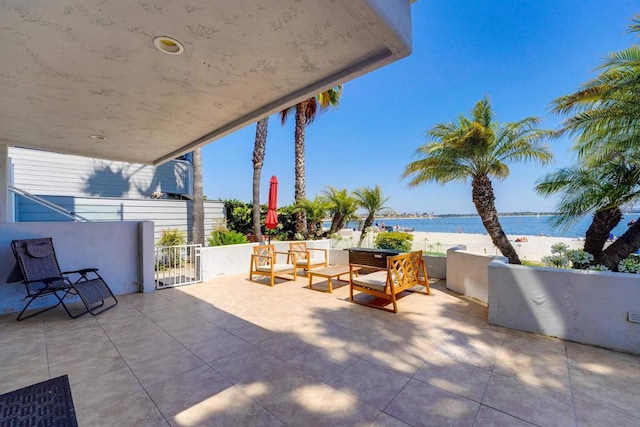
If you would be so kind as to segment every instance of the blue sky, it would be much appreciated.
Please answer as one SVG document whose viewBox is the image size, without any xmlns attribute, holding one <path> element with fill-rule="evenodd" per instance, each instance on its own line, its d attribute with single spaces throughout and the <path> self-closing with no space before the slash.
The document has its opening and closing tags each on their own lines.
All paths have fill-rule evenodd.
<svg viewBox="0 0 640 427">
<path fill-rule="evenodd" d="M 460 113 L 468 115 L 476 102 L 486 94 L 490 96 L 497 120 L 501 122 L 515 121 L 528 116 L 540 117 L 544 128 L 555 129 L 562 119 L 550 113 L 551 100 L 576 91 L 582 83 L 596 76 L 596 68 L 607 54 L 628 47 L 637 40 L 627 30 L 632 17 L 640 12 L 640 1 L 623 0 L 420 0 L 412 5 L 413 53 L 408 57 L 345 84 L 339 107 L 318 117 L 306 130 L 306 164 L 307 198 L 313 198 L 329 185 L 350 190 L 379 184 L 390 199 L 387 205 L 400 212 L 474 213 L 470 183 L 428 184 L 411 189 L 400 177 L 406 165 L 414 159 L 415 149 L 425 142 L 425 132 L 436 123 L 454 121 Z M 207 197 L 215 199 L 233 198 L 249 202 L 252 197 L 252 154 L 255 132 L 254 124 L 203 147 L 204 190 Z M 571 141 L 567 138 L 548 141 L 556 158 L 555 164 L 544 168 L 534 164 L 513 164 L 510 177 L 503 181 L 494 181 L 497 211 L 553 211 L 557 200 L 539 198 L 533 189 L 536 181 L 546 173 L 572 163 Z M 276 115 L 270 118 L 266 153 L 261 182 L 262 202 L 266 203 L 270 176 L 277 175 L 279 182 L 279 205 L 292 203 L 294 198 L 293 116 L 284 127 Z"/>
</svg>

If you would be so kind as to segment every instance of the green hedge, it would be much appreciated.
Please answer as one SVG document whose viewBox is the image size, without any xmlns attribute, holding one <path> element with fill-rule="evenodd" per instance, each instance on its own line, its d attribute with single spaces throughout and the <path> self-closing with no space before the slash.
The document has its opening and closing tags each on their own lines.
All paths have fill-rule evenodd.
<svg viewBox="0 0 640 427">
<path fill-rule="evenodd" d="M 376 237 L 374 247 L 381 249 L 385 249 L 396 250 L 402 252 L 407 252 L 411 251 L 412 247 L 413 235 L 408 233 L 400 232 L 387 232 L 383 233 L 379 233 Z"/>
</svg>

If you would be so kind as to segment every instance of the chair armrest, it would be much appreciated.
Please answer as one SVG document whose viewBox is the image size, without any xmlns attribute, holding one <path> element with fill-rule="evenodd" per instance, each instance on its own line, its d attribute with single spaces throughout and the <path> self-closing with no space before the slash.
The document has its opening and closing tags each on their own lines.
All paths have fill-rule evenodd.
<svg viewBox="0 0 640 427">
<path fill-rule="evenodd" d="M 287 263 L 289 263 L 290 258 L 291 254 L 289 252 L 285 252 L 278 251 L 274 252 L 274 263 L 277 262 L 277 255 L 282 255 L 286 256 L 287 260 Z"/>
<path fill-rule="evenodd" d="M 325 259 L 327 258 L 327 249 L 319 248 L 308 248 L 308 251 L 320 251 L 324 253 Z"/>
<path fill-rule="evenodd" d="M 96 272 L 100 269 L 96 268 L 86 268 L 84 269 L 77 270 L 71 271 L 66 271 L 61 273 L 64 274 L 72 274 L 77 273 L 83 275 L 92 272 Z"/>
</svg>

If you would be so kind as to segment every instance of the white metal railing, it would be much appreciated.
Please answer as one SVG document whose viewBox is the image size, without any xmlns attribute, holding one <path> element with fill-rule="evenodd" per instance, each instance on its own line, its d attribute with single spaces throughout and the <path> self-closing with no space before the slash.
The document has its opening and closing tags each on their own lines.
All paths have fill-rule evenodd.
<svg viewBox="0 0 640 427">
<path fill-rule="evenodd" d="M 169 246 L 155 246 L 155 281 L 156 289 L 161 289 L 197 283 L 202 282 L 201 244 L 190 244 L 189 245 Z"/>
<path fill-rule="evenodd" d="M 12 185 L 8 185 L 8 189 L 15 194 L 24 197 L 28 199 L 68 218 L 78 222 L 89 222 L 88 219 L 74 212 L 69 211 L 61 206 L 58 205 L 43 198 L 16 187 Z"/>
</svg>

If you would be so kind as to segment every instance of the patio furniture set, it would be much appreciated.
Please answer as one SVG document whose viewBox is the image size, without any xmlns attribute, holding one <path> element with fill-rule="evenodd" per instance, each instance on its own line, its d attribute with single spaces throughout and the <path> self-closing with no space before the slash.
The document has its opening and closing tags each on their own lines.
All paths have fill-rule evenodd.
<svg viewBox="0 0 640 427">
<path fill-rule="evenodd" d="M 361 304 L 397 313 L 397 298 L 402 292 L 409 291 L 430 294 L 428 278 L 421 250 L 402 254 L 394 252 L 374 250 L 368 255 L 363 255 L 367 250 L 350 250 L 350 265 L 328 265 L 327 249 L 308 248 L 305 242 L 291 242 L 288 252 L 277 252 L 274 245 L 265 245 L 255 246 L 251 256 L 249 280 L 254 281 L 254 275 L 268 276 L 270 280 L 269 284 L 273 287 L 277 278 L 288 279 L 287 275 L 296 280 L 298 270 L 302 269 L 307 273 L 309 289 L 313 289 L 313 278 L 326 278 L 328 294 L 333 292 L 333 280 L 348 282 L 350 287 L 350 301 Z M 375 297 L 374 301 L 365 301 L 361 299 L 354 299 L 354 291 Z M 322 254 L 322 257 L 314 257 L 312 250 Z M 350 276 L 348 281 L 339 278 L 346 275 Z M 393 304 L 393 309 L 384 308 L 389 304 Z M 282 261 L 285 256 L 286 262 L 278 262 L 278 255 Z M 417 287 L 423 287 L 425 291 L 419 291 Z"/>
</svg>

